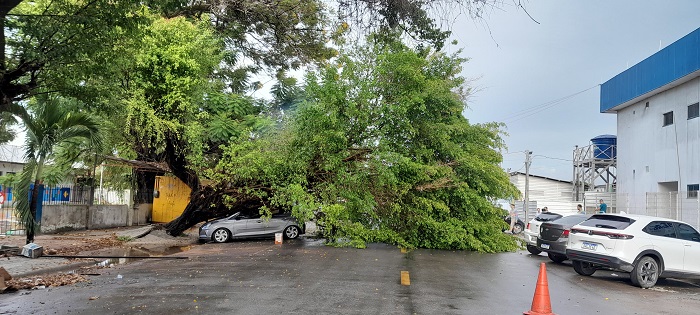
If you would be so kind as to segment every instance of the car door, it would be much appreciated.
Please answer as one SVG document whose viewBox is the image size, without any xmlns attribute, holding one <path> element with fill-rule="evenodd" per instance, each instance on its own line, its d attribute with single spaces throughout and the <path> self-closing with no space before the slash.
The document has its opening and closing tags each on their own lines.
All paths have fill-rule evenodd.
<svg viewBox="0 0 700 315">
<path fill-rule="evenodd" d="M 270 233 L 281 232 L 284 228 L 286 224 L 285 218 L 289 217 L 288 216 L 284 214 L 273 214 L 269 222 L 269 231 Z"/>
<path fill-rule="evenodd" d="M 655 250 L 660 253 L 663 259 L 665 270 L 674 271 L 683 271 L 683 258 L 685 250 L 683 243 L 680 239 L 677 238 L 674 222 L 666 221 L 652 221 L 642 230 L 651 236 L 649 236 Z"/>
<path fill-rule="evenodd" d="M 267 229 L 269 225 L 268 220 L 263 219 L 259 213 L 255 214 L 250 214 L 246 220 L 246 224 L 245 235 L 253 236 L 256 235 L 262 235 L 267 233 Z"/>
<path fill-rule="evenodd" d="M 678 237 L 682 240 L 684 247 L 684 270 L 687 272 L 700 274 L 700 233 L 687 224 L 679 223 L 678 226 Z"/>
</svg>

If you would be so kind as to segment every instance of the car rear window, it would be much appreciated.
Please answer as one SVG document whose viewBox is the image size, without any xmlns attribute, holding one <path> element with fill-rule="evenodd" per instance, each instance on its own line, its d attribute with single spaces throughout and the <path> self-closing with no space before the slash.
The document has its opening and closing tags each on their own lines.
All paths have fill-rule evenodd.
<svg viewBox="0 0 700 315">
<path fill-rule="evenodd" d="M 603 228 L 619 230 L 623 230 L 636 221 L 632 219 L 625 217 L 610 215 L 593 215 L 587 220 L 579 224 L 585 226 Z"/>
<path fill-rule="evenodd" d="M 557 219 L 562 218 L 562 215 L 555 213 L 539 213 L 535 218 L 536 221 L 545 222 L 547 222 L 552 221 Z"/>
<path fill-rule="evenodd" d="M 564 217 L 557 219 L 552 222 L 555 223 L 563 225 L 575 225 L 580 223 L 585 220 L 590 216 L 587 215 L 574 215 L 570 216 Z"/>
</svg>

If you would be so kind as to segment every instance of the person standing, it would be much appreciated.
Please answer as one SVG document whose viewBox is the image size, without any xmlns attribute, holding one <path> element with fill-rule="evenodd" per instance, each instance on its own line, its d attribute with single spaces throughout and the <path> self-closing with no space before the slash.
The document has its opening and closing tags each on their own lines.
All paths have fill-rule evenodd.
<svg viewBox="0 0 700 315">
<path fill-rule="evenodd" d="M 510 232 L 513 233 L 514 228 L 517 221 L 517 214 L 516 207 L 514 203 L 511 203 L 510 205 L 511 209 L 509 215 L 510 213 Z"/>
<path fill-rule="evenodd" d="M 607 206 L 602 198 L 601 200 L 600 198 L 598 209 L 599 213 L 606 213 L 607 211 Z"/>
<path fill-rule="evenodd" d="M 577 207 L 577 212 L 580 214 L 585 214 L 585 210 L 583 208 L 581 204 L 578 204 Z"/>
</svg>

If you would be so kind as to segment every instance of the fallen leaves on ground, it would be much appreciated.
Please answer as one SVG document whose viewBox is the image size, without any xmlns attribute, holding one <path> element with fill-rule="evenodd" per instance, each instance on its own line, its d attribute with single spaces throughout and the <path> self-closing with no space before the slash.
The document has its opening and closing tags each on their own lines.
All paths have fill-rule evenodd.
<svg viewBox="0 0 700 315">
<path fill-rule="evenodd" d="M 30 289 L 38 287 L 55 287 L 75 284 L 81 282 L 86 282 L 89 280 L 85 276 L 77 274 L 50 274 L 52 275 L 36 276 L 14 279 L 5 282 L 8 288 L 19 290 L 20 289 Z"/>
</svg>

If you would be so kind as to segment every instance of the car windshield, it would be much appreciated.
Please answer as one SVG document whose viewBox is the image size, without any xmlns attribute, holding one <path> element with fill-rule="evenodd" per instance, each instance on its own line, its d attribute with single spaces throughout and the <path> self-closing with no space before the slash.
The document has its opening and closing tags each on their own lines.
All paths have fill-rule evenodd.
<svg viewBox="0 0 700 315">
<path fill-rule="evenodd" d="M 554 223 L 559 224 L 567 226 L 572 226 L 580 223 L 589 218 L 589 215 L 570 215 L 572 216 L 563 217 L 556 219 L 551 223 Z"/>
<path fill-rule="evenodd" d="M 550 213 L 552 212 L 548 213 L 542 213 L 538 214 L 535 218 L 536 221 L 545 222 L 547 222 L 552 221 L 557 219 L 562 218 L 562 215 L 555 213 Z"/>
<path fill-rule="evenodd" d="M 593 215 L 587 220 L 579 224 L 582 226 L 594 227 L 610 229 L 623 230 L 636 221 L 630 218 L 612 215 Z"/>
</svg>

